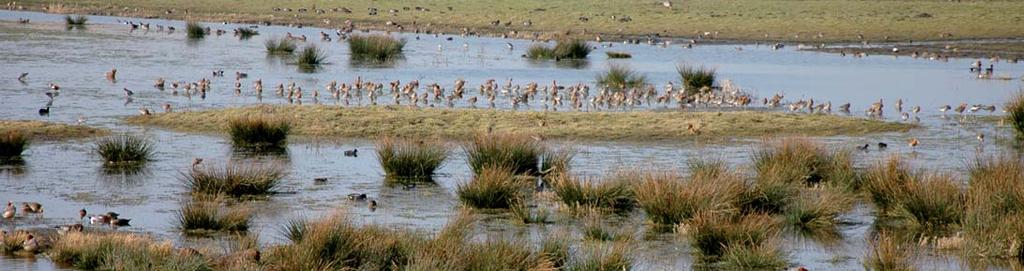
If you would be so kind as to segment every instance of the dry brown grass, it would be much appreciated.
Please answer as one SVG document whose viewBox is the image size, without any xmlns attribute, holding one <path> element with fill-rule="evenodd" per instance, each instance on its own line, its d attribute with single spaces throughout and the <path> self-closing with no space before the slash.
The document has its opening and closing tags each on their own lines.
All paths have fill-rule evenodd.
<svg viewBox="0 0 1024 271">
<path fill-rule="evenodd" d="M 915 126 L 911 125 L 840 116 L 792 114 L 768 112 L 528 112 L 479 109 L 420 109 L 390 106 L 351 108 L 341 108 L 334 106 L 305 106 L 284 105 L 280 106 L 255 106 L 195 112 L 180 112 L 141 117 L 128 117 L 127 122 L 134 124 L 160 126 L 178 130 L 213 132 L 226 130 L 228 121 L 239 116 L 264 113 L 291 118 L 293 125 L 293 135 L 374 138 L 381 136 L 467 138 L 485 131 L 492 125 L 495 132 L 512 132 L 525 131 L 548 138 L 568 138 L 590 140 L 631 140 L 642 141 L 686 139 L 690 138 L 713 139 L 727 137 L 758 137 L 768 135 L 802 135 L 806 136 L 853 135 L 873 133 L 907 131 Z M 687 124 L 702 123 L 701 133 L 695 134 L 687 129 Z"/>
<path fill-rule="evenodd" d="M 10 131 L 17 131 L 30 137 L 35 140 L 60 140 L 104 136 L 111 133 L 105 129 L 79 125 L 70 125 L 58 123 L 41 121 L 21 120 L 0 120 L 0 134 L 5 134 Z"/>
</svg>

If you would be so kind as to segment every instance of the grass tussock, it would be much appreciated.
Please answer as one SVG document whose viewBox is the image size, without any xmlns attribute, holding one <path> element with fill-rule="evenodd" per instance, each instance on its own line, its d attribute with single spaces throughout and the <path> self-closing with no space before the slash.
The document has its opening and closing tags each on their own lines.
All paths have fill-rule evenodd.
<svg viewBox="0 0 1024 271">
<path fill-rule="evenodd" d="M 210 195 L 223 195 L 236 197 L 247 196 L 257 196 L 273 194 L 285 175 L 284 168 L 273 164 L 264 165 L 253 163 L 227 163 L 224 167 L 203 166 L 195 168 L 183 174 L 183 181 L 192 193 Z"/>
<path fill-rule="evenodd" d="M 819 184 L 824 184 L 846 188 L 853 190 L 858 187 L 856 173 L 853 168 L 852 153 L 845 150 L 830 150 L 820 143 L 804 138 L 786 138 L 779 140 L 766 140 L 761 148 L 754 153 L 753 163 L 758 175 L 756 180 L 768 182 L 779 182 L 811 186 Z"/>
<path fill-rule="evenodd" d="M 144 164 L 152 157 L 153 151 L 153 144 L 147 139 L 143 137 L 130 135 L 121 135 L 100 139 L 96 144 L 95 150 L 104 160 L 107 166 L 136 165 Z"/>
<path fill-rule="evenodd" d="M 554 150 L 548 149 L 541 156 L 540 172 L 542 176 L 549 177 L 556 177 L 565 174 L 569 174 L 571 170 L 571 162 L 576 153 L 570 149 Z"/>
<path fill-rule="evenodd" d="M 770 240 L 757 245 L 745 246 L 732 246 L 728 247 L 721 258 L 720 266 L 722 270 L 784 270 L 789 264 L 786 258 L 786 254 L 779 246 L 777 240 Z"/>
<path fill-rule="evenodd" d="M 385 62 L 395 60 L 402 57 L 403 49 L 406 43 L 405 41 L 390 36 L 382 35 L 352 35 L 348 40 L 352 60 L 378 62 Z"/>
<path fill-rule="evenodd" d="M 778 237 L 780 230 L 778 221 L 769 215 L 761 214 L 753 214 L 738 216 L 727 214 L 701 213 L 690 220 L 686 226 L 687 230 L 681 233 L 689 237 L 691 245 L 704 260 L 710 262 L 716 262 L 730 250 L 739 247 L 747 247 L 751 248 L 759 246 Z"/>
<path fill-rule="evenodd" d="M 442 142 L 427 142 L 421 141 L 415 142 L 411 140 L 386 137 L 377 140 L 376 147 L 377 158 L 388 178 L 399 179 L 431 179 L 437 169 L 442 166 L 449 155 L 447 147 Z"/>
<path fill-rule="evenodd" d="M 677 67 L 677 73 L 679 74 L 684 90 L 687 95 L 692 95 L 700 91 L 705 88 L 710 88 L 714 85 L 716 77 L 716 73 L 715 69 L 707 68 L 701 66 L 681 65 Z"/>
<path fill-rule="evenodd" d="M 607 241 L 627 241 L 633 239 L 633 231 L 628 227 L 617 227 L 607 224 L 601 212 L 597 210 L 591 209 L 587 213 L 582 220 L 581 227 L 582 232 L 585 239 L 604 242 Z"/>
<path fill-rule="evenodd" d="M 12 233 L 7 232 L 3 239 L 0 239 L 0 255 L 12 255 L 24 252 L 24 248 L 23 244 L 28 238 L 29 233 L 23 230 L 19 230 Z"/>
<path fill-rule="evenodd" d="M 552 189 L 562 203 L 570 207 L 587 207 L 613 211 L 619 213 L 631 211 L 636 204 L 635 195 L 631 181 L 635 181 L 626 176 L 609 178 L 610 179 L 602 180 L 572 177 L 566 174 L 557 176 L 551 183 Z"/>
<path fill-rule="evenodd" d="M 232 119 L 228 124 L 230 137 L 234 146 L 238 148 L 257 150 L 263 150 L 284 149 L 287 141 L 287 138 L 291 129 L 291 123 L 285 120 L 266 117 L 250 116 Z"/>
<path fill-rule="evenodd" d="M 900 201 L 907 193 L 907 188 L 909 184 L 916 181 L 915 174 L 898 156 L 893 156 L 882 162 L 880 162 L 869 168 L 865 174 L 863 188 L 880 212 L 885 213 L 895 209 L 898 205 Z"/>
<path fill-rule="evenodd" d="M 404 266 L 424 240 L 420 235 L 376 226 L 356 226 L 343 215 L 337 214 L 325 219 L 314 221 L 297 222 L 301 233 L 292 235 L 292 243 L 268 248 L 263 261 L 265 267 L 274 270 L 384 270 L 395 265 Z"/>
<path fill-rule="evenodd" d="M 52 122 L 23 120 L 0 120 L 0 135 L 5 135 L 9 133 L 20 133 L 28 137 L 33 141 L 38 140 L 60 140 L 86 138 L 90 137 L 101 136 L 109 134 L 108 130 L 81 125 L 72 125 Z"/>
<path fill-rule="evenodd" d="M 302 67 L 315 67 L 326 63 L 326 59 L 327 57 L 326 52 L 321 49 L 318 45 L 312 43 L 307 45 L 300 50 L 296 59 L 296 64 Z"/>
<path fill-rule="evenodd" d="M 606 54 L 610 59 L 627 59 L 632 57 L 631 54 L 624 52 L 607 51 Z"/>
<path fill-rule="evenodd" d="M 85 25 L 89 18 L 83 15 L 66 15 L 65 18 L 65 22 L 67 26 L 80 26 Z"/>
<path fill-rule="evenodd" d="M 197 22 L 191 21 L 186 23 L 186 34 L 189 39 L 200 39 L 204 38 L 207 33 L 206 32 L 202 25 Z"/>
<path fill-rule="evenodd" d="M 968 255 L 975 255 L 980 257 L 1014 259 L 1020 260 L 1024 259 L 1024 165 L 1018 157 L 1005 155 L 1000 157 L 986 158 L 981 158 L 974 163 L 969 170 L 969 181 L 966 196 L 966 209 L 963 225 L 965 241 L 965 250 Z"/>
<path fill-rule="evenodd" d="M 0 134 L 0 160 L 12 158 L 20 156 L 28 147 L 30 143 L 30 140 L 28 136 L 18 131 L 8 131 L 8 132 Z"/>
<path fill-rule="evenodd" d="M 585 41 L 577 39 L 559 39 L 554 47 L 550 47 L 540 44 L 535 44 L 528 48 L 526 56 L 532 59 L 536 59 L 547 60 L 552 59 L 556 60 L 569 59 L 586 59 L 588 55 L 592 50 Z"/>
<path fill-rule="evenodd" d="M 644 87 L 647 83 L 647 77 L 641 74 L 624 65 L 612 63 L 613 64 L 609 64 L 608 70 L 598 75 L 596 79 L 598 84 L 605 86 L 613 90 L 625 90 Z"/>
<path fill-rule="evenodd" d="M 669 226 L 676 225 L 694 217 L 699 213 L 735 213 L 739 211 L 739 203 L 745 188 L 743 180 L 735 174 L 723 174 L 712 177 L 705 175 L 691 175 L 687 179 L 673 173 L 643 173 L 638 176 L 639 182 L 635 189 L 638 206 L 645 211 L 650 220 L 656 224 Z"/>
<path fill-rule="evenodd" d="M 542 224 L 549 223 L 550 211 L 539 206 L 532 210 L 528 204 L 527 204 L 525 199 L 514 200 L 514 201 L 509 207 L 509 211 L 514 221 L 524 224 Z"/>
<path fill-rule="evenodd" d="M 870 240 L 870 247 L 864 260 L 863 264 L 866 270 L 872 270 L 887 271 L 891 270 L 895 271 L 914 270 L 912 264 L 911 260 L 913 253 L 909 244 L 900 243 L 898 239 L 886 232 L 881 232 Z"/>
<path fill-rule="evenodd" d="M 949 175 L 935 174 L 926 176 L 917 181 L 908 183 L 905 189 L 906 195 L 900 199 L 898 209 L 894 215 L 908 222 L 912 228 L 928 230 L 941 229 L 960 224 L 964 216 L 965 200 L 961 185 L 955 178 Z"/>
<path fill-rule="evenodd" d="M 1005 106 L 1007 114 L 1007 118 L 1009 119 L 1011 125 L 1016 132 L 1018 138 L 1024 138 L 1024 91 L 1020 91 L 1011 96 L 1009 100 Z"/>
<path fill-rule="evenodd" d="M 504 133 L 475 135 L 474 139 L 463 147 L 467 157 L 467 161 L 474 173 L 480 173 L 485 167 L 506 167 L 514 174 L 536 174 L 540 172 L 539 167 L 540 157 L 548 151 L 542 144 L 528 136 L 522 134 Z"/>
<path fill-rule="evenodd" d="M 814 233 L 819 232 L 830 232 L 841 223 L 840 216 L 851 208 L 854 201 L 854 198 L 847 194 L 840 191 L 835 191 L 827 189 L 804 191 L 794 198 L 793 203 L 786 205 L 783 215 L 787 223 L 802 231 Z"/>
<path fill-rule="evenodd" d="M 290 55 L 294 53 L 297 49 L 297 45 L 292 41 L 288 39 L 275 37 L 267 39 L 264 44 L 268 55 Z"/>
<path fill-rule="evenodd" d="M 243 40 L 247 40 L 253 37 L 253 36 L 260 35 L 258 31 L 252 28 L 246 27 L 239 27 L 234 30 L 234 35 L 238 37 Z"/>
<path fill-rule="evenodd" d="M 459 199 L 466 205 L 470 207 L 484 209 L 506 209 L 527 197 L 526 191 L 529 189 L 529 182 L 518 179 L 512 172 L 510 168 L 504 167 L 488 166 L 483 168 L 469 182 L 458 185 L 457 192 Z"/>
<path fill-rule="evenodd" d="M 176 213 L 176 218 L 180 229 L 188 233 L 215 232 L 243 232 L 247 231 L 254 217 L 254 213 L 248 208 L 237 206 L 221 206 L 221 204 L 215 201 L 199 200 L 194 200 L 183 204 L 182 208 Z"/>
<path fill-rule="evenodd" d="M 75 232 L 57 238 L 48 254 L 53 261 L 83 270 L 211 270 L 206 261 L 202 256 L 179 252 L 169 241 L 159 242 L 149 237 L 140 234 L 114 232 L 108 233 L 79 233 Z"/>
<path fill-rule="evenodd" d="M 629 254 L 630 250 L 630 246 L 628 242 L 615 242 L 608 244 L 599 244 L 594 246 L 586 247 L 582 249 L 581 255 L 572 260 L 569 265 L 564 268 L 564 270 L 573 271 L 604 270 L 608 271 L 615 270 L 632 270 L 634 260 Z"/>
</svg>

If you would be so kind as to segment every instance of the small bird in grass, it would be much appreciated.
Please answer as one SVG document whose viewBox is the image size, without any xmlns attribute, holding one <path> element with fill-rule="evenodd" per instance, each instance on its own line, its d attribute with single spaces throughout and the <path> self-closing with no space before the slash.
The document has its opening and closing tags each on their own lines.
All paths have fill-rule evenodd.
<svg viewBox="0 0 1024 271">
<path fill-rule="evenodd" d="M 24 83 L 26 80 L 29 73 L 25 72 L 26 73 L 21 73 L 17 80 Z"/>
<path fill-rule="evenodd" d="M 909 146 L 916 150 L 916 148 L 919 144 L 920 143 L 918 139 L 916 138 L 912 138 L 908 143 Z"/>
<path fill-rule="evenodd" d="M 882 142 L 878 142 L 877 145 L 878 149 L 880 150 L 884 150 L 888 147 L 887 143 Z"/>
<path fill-rule="evenodd" d="M 22 244 L 22 250 L 26 252 L 33 253 L 33 254 L 39 251 L 39 246 L 38 241 L 32 234 L 28 234 L 27 238 Z"/>
<path fill-rule="evenodd" d="M 357 157 L 358 155 L 358 151 L 357 149 L 353 149 L 351 150 L 345 150 L 344 152 L 344 156 L 349 157 Z"/>
</svg>

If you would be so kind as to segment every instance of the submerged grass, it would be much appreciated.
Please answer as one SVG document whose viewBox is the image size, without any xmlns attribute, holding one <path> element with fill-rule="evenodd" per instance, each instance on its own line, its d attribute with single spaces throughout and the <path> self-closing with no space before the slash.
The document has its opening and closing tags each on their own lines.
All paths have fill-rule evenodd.
<svg viewBox="0 0 1024 271">
<path fill-rule="evenodd" d="M 401 58 L 406 42 L 390 36 L 382 35 L 352 35 L 348 40 L 352 60 L 378 62 L 385 62 L 395 60 Z"/>
<path fill-rule="evenodd" d="M 228 124 L 229 128 L 228 131 L 233 144 L 237 148 L 257 150 L 263 150 L 284 149 L 287 141 L 287 137 L 291 129 L 291 123 L 285 120 L 251 115 L 250 116 L 240 117 L 230 120 Z"/>
<path fill-rule="evenodd" d="M 679 74 L 684 90 L 687 95 L 692 95 L 705 88 L 710 88 L 714 85 L 716 78 L 716 71 L 713 69 L 688 65 L 679 65 L 677 68 L 677 73 Z"/>
<path fill-rule="evenodd" d="M 183 175 L 183 181 L 192 193 L 211 195 L 223 195 L 236 197 L 245 196 L 257 196 L 273 194 L 280 183 L 285 174 L 284 169 L 279 166 L 271 164 L 264 165 L 253 163 L 242 164 L 238 163 L 229 163 L 222 167 L 201 166 L 193 169 Z"/>
<path fill-rule="evenodd" d="M 1019 91 L 1011 96 L 1006 105 L 1007 118 L 1009 119 L 1012 126 L 1016 132 L 1018 139 L 1024 139 L 1024 91 Z"/>
<path fill-rule="evenodd" d="M 607 51 L 606 54 L 608 58 L 615 59 L 621 59 L 632 58 L 631 54 L 624 52 Z"/>
<path fill-rule="evenodd" d="M 151 159 L 153 152 L 153 145 L 148 139 L 138 136 L 124 134 L 124 135 L 103 138 L 96 143 L 95 151 L 104 159 L 107 166 L 116 166 L 141 165 Z"/>
<path fill-rule="evenodd" d="M 254 36 L 259 35 L 259 32 L 252 28 L 246 27 L 239 27 L 234 30 L 234 35 L 238 37 L 239 37 L 239 39 L 245 40 L 249 39 Z"/>
<path fill-rule="evenodd" d="M 205 37 L 206 33 L 204 28 L 197 22 L 191 21 L 186 23 L 186 34 L 189 39 L 201 39 Z"/>
<path fill-rule="evenodd" d="M 527 135 L 511 133 L 492 133 L 488 134 L 479 134 L 463 147 L 467 157 L 467 162 L 474 173 L 479 173 L 486 167 L 505 167 L 513 174 L 536 174 L 540 173 L 539 165 L 540 159 L 547 150 L 542 144 Z"/>
<path fill-rule="evenodd" d="M 243 116 L 266 114 L 291 116 L 295 135 L 376 138 L 382 136 L 423 137 L 439 137 L 453 139 L 470 138 L 486 130 L 491 124 L 495 133 L 529 131 L 533 134 L 549 139 L 570 138 L 581 140 L 620 140 L 651 141 L 695 138 L 710 139 L 799 134 L 803 136 L 856 135 L 883 132 L 904 132 L 916 126 L 908 124 L 822 114 L 792 114 L 765 112 L 689 112 L 679 111 L 657 112 L 531 112 L 504 110 L 470 109 L 422 109 L 394 106 L 362 107 L 342 107 L 322 105 L 280 105 L 217 109 L 206 111 L 178 112 L 141 117 L 137 116 L 125 118 L 129 124 L 155 125 L 186 131 L 223 131 L 231 120 Z M 687 130 L 687 124 L 703 122 L 702 134 L 697 135 Z M 538 128 L 537 121 L 545 121 L 544 126 Z"/>
<path fill-rule="evenodd" d="M 528 48 L 526 55 L 526 57 L 533 59 L 552 59 L 556 60 L 569 59 L 586 59 L 588 55 L 592 50 L 585 41 L 577 39 L 559 39 L 554 47 L 550 47 L 540 44 L 535 44 Z"/>
<path fill-rule="evenodd" d="M 440 142 L 427 142 L 421 141 L 415 142 L 411 140 L 388 137 L 385 137 L 377 140 L 376 146 L 377 158 L 387 177 L 395 179 L 417 179 L 430 180 L 437 169 L 443 165 L 444 161 L 448 158 L 449 154 L 446 146 Z"/>
<path fill-rule="evenodd" d="M 80 26 L 85 25 L 89 18 L 83 15 L 66 15 L 65 17 L 65 21 L 66 25 L 71 26 Z"/>
<path fill-rule="evenodd" d="M 598 84 L 608 87 L 609 89 L 621 91 L 631 89 L 644 87 L 647 83 L 647 77 L 641 74 L 624 65 L 612 63 L 609 66 L 607 71 L 598 75 L 596 81 L 597 79 Z"/>
<path fill-rule="evenodd" d="M 292 41 L 288 39 L 274 37 L 266 40 L 264 44 L 268 55 L 290 55 L 294 53 L 297 48 L 296 44 Z"/>
<path fill-rule="evenodd" d="M 3 160 L 20 156 L 24 150 L 28 148 L 30 141 L 27 135 L 17 131 L 10 131 L 0 134 L 0 160 Z"/>
<path fill-rule="evenodd" d="M 203 256 L 189 253 L 182 253 L 168 241 L 159 242 L 151 238 L 133 233 L 112 232 L 108 233 L 88 233 L 72 232 L 57 238 L 48 254 L 52 261 L 85 270 L 211 270 Z"/>
<path fill-rule="evenodd" d="M 457 192 L 459 199 L 466 205 L 470 207 L 484 209 L 506 209 L 515 204 L 525 199 L 527 196 L 526 192 L 529 187 L 529 183 L 516 178 L 509 167 L 485 166 L 469 182 L 458 185 Z"/>
<path fill-rule="evenodd" d="M 176 218 L 180 229 L 188 233 L 215 232 L 243 232 L 247 231 L 254 217 L 254 213 L 248 208 L 236 206 L 221 206 L 218 202 L 210 200 L 194 200 L 183 204 L 182 208 L 176 213 Z"/>
</svg>

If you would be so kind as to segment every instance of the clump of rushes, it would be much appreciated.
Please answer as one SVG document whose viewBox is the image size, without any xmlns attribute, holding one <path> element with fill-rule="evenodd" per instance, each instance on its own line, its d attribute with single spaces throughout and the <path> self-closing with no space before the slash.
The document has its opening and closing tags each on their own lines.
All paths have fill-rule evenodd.
<svg viewBox="0 0 1024 271">
<path fill-rule="evenodd" d="M 624 59 L 633 57 L 631 55 L 631 54 L 624 52 L 619 52 L 609 51 L 605 54 L 609 57 L 607 58 L 616 59 Z"/>
<path fill-rule="evenodd" d="M 140 165 L 146 163 L 152 155 L 153 150 L 153 146 L 151 142 L 143 137 L 130 135 L 122 135 L 118 136 L 114 136 L 101 139 L 96 143 L 96 151 L 105 161 L 105 166 L 131 166 Z"/>
<path fill-rule="evenodd" d="M 243 40 L 247 40 L 256 35 L 259 35 L 259 32 L 252 28 L 246 27 L 239 27 L 234 30 L 234 35 L 238 37 Z"/>
<path fill-rule="evenodd" d="M 186 34 L 189 39 L 201 39 L 205 37 L 206 33 L 205 29 L 197 22 L 192 21 L 186 23 Z"/>
<path fill-rule="evenodd" d="M 312 43 L 305 46 L 299 53 L 296 59 L 296 63 L 301 67 L 316 67 L 320 65 L 325 63 L 326 59 L 326 53 L 320 49 L 318 45 Z"/>
<path fill-rule="evenodd" d="M 886 232 L 881 232 L 870 240 L 870 247 L 864 260 L 863 264 L 866 270 L 893 270 L 898 271 L 909 270 L 913 270 L 911 263 L 911 258 L 913 252 L 908 244 L 902 244 L 893 236 Z"/>
<path fill-rule="evenodd" d="M 348 39 L 351 58 L 358 61 L 383 62 L 395 60 L 402 57 L 403 49 L 406 42 L 386 35 L 353 35 Z"/>
<path fill-rule="evenodd" d="M 66 25 L 71 26 L 80 26 L 85 25 L 88 20 L 88 17 L 81 15 L 66 15 L 65 18 Z"/>
<path fill-rule="evenodd" d="M 206 260 L 198 254 L 186 253 L 182 250 L 175 249 L 170 242 L 160 242 L 144 235 L 129 233 L 114 232 L 104 233 L 86 233 L 72 232 L 55 239 L 52 248 L 48 253 L 51 260 L 55 262 L 83 270 L 210 270 Z"/>
<path fill-rule="evenodd" d="M 286 143 L 287 137 L 291 129 L 291 123 L 282 119 L 274 119 L 266 117 L 249 116 L 232 119 L 229 123 L 229 132 L 233 145 L 238 148 L 257 150 L 266 150 L 283 149 Z"/>
<path fill-rule="evenodd" d="M 897 208 L 900 202 L 907 194 L 907 188 L 910 183 L 916 182 L 915 176 L 910 169 L 899 157 L 894 155 L 889 158 L 884 162 L 880 162 L 868 169 L 864 177 L 864 183 L 863 188 L 869 197 L 881 213 L 887 213 Z"/>
<path fill-rule="evenodd" d="M 203 200 L 195 200 L 183 204 L 182 208 L 177 212 L 176 216 L 180 229 L 188 233 L 198 233 L 210 231 L 215 232 L 242 232 L 247 231 L 253 218 L 253 212 L 244 207 L 232 206 L 221 206 L 217 201 Z"/>
<path fill-rule="evenodd" d="M 525 224 L 538 224 L 549 223 L 548 219 L 550 214 L 547 210 L 539 207 L 535 210 L 531 210 L 531 209 L 524 199 L 520 199 L 514 201 L 509 207 L 510 214 L 515 221 Z"/>
<path fill-rule="evenodd" d="M 291 55 L 297 48 L 296 44 L 292 41 L 288 39 L 275 37 L 267 39 L 264 44 L 268 55 Z"/>
<path fill-rule="evenodd" d="M 711 177 L 704 175 L 691 175 L 687 180 L 674 173 L 644 173 L 639 175 L 639 182 L 635 189 L 638 206 L 645 211 L 647 215 L 654 223 L 665 226 L 672 226 L 683 222 L 701 212 L 716 213 L 738 213 L 739 201 L 745 189 L 745 184 L 740 177 L 732 173 Z"/>
<path fill-rule="evenodd" d="M 684 90 L 687 95 L 692 95 L 705 88 L 711 88 L 715 82 L 716 73 L 715 69 L 686 65 L 681 65 L 676 68 L 681 80 Z"/>
<path fill-rule="evenodd" d="M 267 249 L 261 261 L 265 268 L 273 270 L 382 270 L 394 266 L 405 266 L 413 254 L 418 251 L 418 247 L 426 241 L 418 234 L 376 226 L 356 226 L 343 215 L 337 214 L 321 220 L 301 222 L 301 233 L 288 244 L 273 246 Z"/>
<path fill-rule="evenodd" d="M 585 239 L 600 241 L 623 241 L 632 239 L 632 234 L 628 228 L 616 228 L 606 224 L 600 211 L 595 210 L 589 210 L 583 219 L 581 227 Z"/>
<path fill-rule="evenodd" d="M 826 184 L 852 189 L 856 188 L 856 174 L 853 168 L 852 155 L 849 151 L 830 151 L 820 143 L 804 138 L 787 138 L 780 140 L 766 140 L 763 147 L 755 152 L 753 160 L 759 181 L 774 179 L 787 183 L 793 183 L 809 185 Z"/>
<path fill-rule="evenodd" d="M 565 205 L 572 208 L 579 207 L 588 207 L 617 212 L 627 212 L 633 209 L 636 203 L 635 196 L 631 182 L 635 181 L 625 176 L 614 177 L 606 180 L 601 180 L 582 178 L 578 178 L 567 175 L 559 175 L 552 182 L 552 188 L 554 192 Z"/>
<path fill-rule="evenodd" d="M 282 230 L 283 235 L 289 240 L 293 242 L 293 243 L 302 240 L 304 235 L 308 230 L 309 221 L 305 219 L 299 218 L 297 219 L 291 219 L 286 222 Z"/>
<path fill-rule="evenodd" d="M 548 150 L 541 155 L 540 173 L 544 176 L 557 176 L 570 173 L 571 167 L 571 163 L 574 153 L 572 150 L 564 149 L 556 151 Z"/>
<path fill-rule="evenodd" d="M 780 232 L 777 221 L 771 216 L 763 214 L 753 214 L 738 216 L 727 214 L 701 213 L 689 221 L 680 233 L 689 237 L 692 246 L 706 262 L 716 262 L 730 250 L 740 247 L 746 247 L 750 248 L 759 246 L 776 238 Z"/>
<path fill-rule="evenodd" d="M 1012 126 L 1016 132 L 1018 138 L 1024 138 L 1024 91 L 1019 91 L 1011 97 L 1005 106 L 1008 114 L 1007 118 L 1009 119 Z"/>
<path fill-rule="evenodd" d="M 923 177 L 920 181 L 907 183 L 905 196 L 900 199 L 899 209 L 895 212 L 896 217 L 902 218 L 915 228 L 929 230 L 946 228 L 960 223 L 964 216 L 964 197 L 959 184 L 953 177 L 948 175 L 937 174 Z"/>
<path fill-rule="evenodd" d="M 376 151 L 378 160 L 382 167 L 388 178 L 399 179 L 418 179 L 429 180 L 434 174 L 435 170 L 442 166 L 449 154 L 445 145 L 439 142 L 426 142 L 422 141 L 414 142 L 410 140 L 386 137 L 378 140 L 376 146 Z"/>
<path fill-rule="evenodd" d="M 966 254 L 992 258 L 1019 259 L 1024 255 L 1024 223 L 1024 165 L 1018 157 L 1006 155 L 1001 157 L 985 158 L 979 158 L 969 169 L 969 181 L 966 196 L 966 210 L 963 224 Z"/>
<path fill-rule="evenodd" d="M 541 44 L 536 44 L 529 47 L 526 56 L 532 59 L 552 59 L 556 60 L 569 59 L 586 59 L 588 54 L 592 51 L 585 41 L 577 39 L 560 39 L 554 47 L 548 47 Z"/>
<path fill-rule="evenodd" d="M 18 157 L 23 153 L 30 143 L 30 140 L 28 136 L 20 132 L 14 131 L 10 131 L 0 135 L 0 160 L 5 160 Z"/>
<path fill-rule="evenodd" d="M 466 205 L 474 208 L 487 209 L 506 209 L 516 202 L 525 198 L 529 183 L 518 179 L 516 177 L 509 168 L 504 167 L 489 166 L 485 167 L 468 182 L 463 184 L 458 185 L 457 192 L 459 199 Z"/>
<path fill-rule="evenodd" d="M 483 168 L 496 166 L 507 167 L 513 174 L 535 174 L 539 172 L 538 163 L 541 156 L 546 152 L 546 148 L 538 142 L 528 136 L 520 134 L 480 134 L 464 147 L 467 157 L 467 161 L 474 173 L 480 173 Z"/>
<path fill-rule="evenodd" d="M 609 66 L 607 71 L 598 75 L 596 79 L 599 84 L 607 87 L 612 90 L 621 91 L 634 88 L 641 88 L 647 84 L 647 80 L 645 76 L 634 71 L 627 66 L 613 63 L 608 65 Z"/>
<path fill-rule="evenodd" d="M 788 265 L 786 258 L 786 254 L 779 248 L 778 241 L 774 240 L 769 240 L 758 245 L 746 246 L 730 246 L 725 252 L 721 259 L 720 265 L 722 270 L 784 270 Z"/>
<path fill-rule="evenodd" d="M 223 195 L 236 197 L 245 196 L 256 196 L 273 194 L 280 183 L 285 174 L 283 168 L 275 164 L 238 163 L 228 163 L 223 167 L 201 166 L 182 174 L 184 182 L 192 193 L 211 195 Z"/>
<path fill-rule="evenodd" d="M 854 199 L 846 194 L 839 191 L 834 191 L 830 189 L 818 189 L 804 191 L 797 196 L 794 202 L 785 206 L 784 216 L 789 225 L 793 226 L 800 230 L 813 233 L 822 232 L 831 232 L 841 222 L 839 216 L 850 209 L 853 203 Z"/>
<path fill-rule="evenodd" d="M 0 255 L 8 255 L 20 253 L 25 252 L 23 247 L 24 243 L 27 239 L 29 233 L 25 231 L 16 231 L 13 233 L 7 233 L 2 240 L 0 238 Z"/>
<path fill-rule="evenodd" d="M 633 264 L 633 259 L 629 256 L 630 246 L 628 242 L 614 242 L 610 244 L 604 243 L 586 247 L 582 249 L 581 255 L 570 261 L 564 270 L 573 271 L 602 270 L 632 270 Z"/>
</svg>

